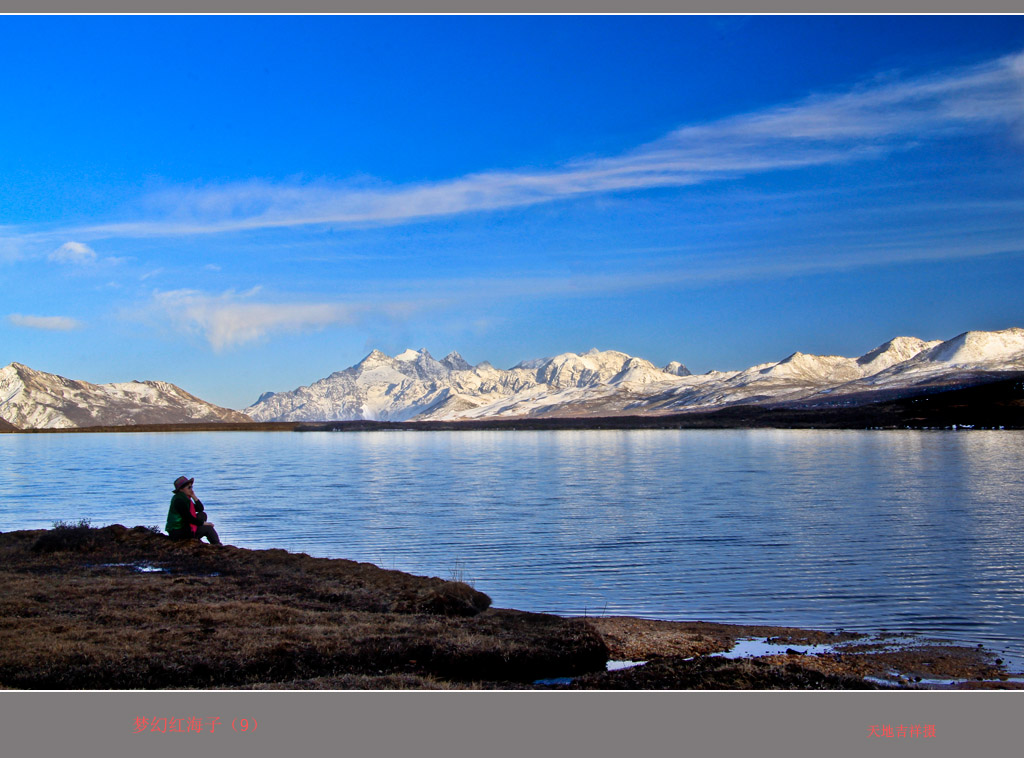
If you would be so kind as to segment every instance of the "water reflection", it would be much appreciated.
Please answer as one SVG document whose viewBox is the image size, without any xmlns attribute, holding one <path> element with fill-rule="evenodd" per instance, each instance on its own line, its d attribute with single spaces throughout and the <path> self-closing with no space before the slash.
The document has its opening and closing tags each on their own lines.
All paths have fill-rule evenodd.
<svg viewBox="0 0 1024 758">
<path fill-rule="evenodd" d="M 570 614 L 621 613 L 653 617 L 943 633 L 1024 653 L 1024 474 L 1024 435 L 1014 432 L 649 431 L 283 434 L 0 435 L 0 529 L 42 528 L 59 519 L 162 526 L 173 478 L 188 472 L 227 542 L 249 548 L 279 547 L 320 556 L 344 557 L 427 575 L 468 577 L 500 606 Z"/>
</svg>

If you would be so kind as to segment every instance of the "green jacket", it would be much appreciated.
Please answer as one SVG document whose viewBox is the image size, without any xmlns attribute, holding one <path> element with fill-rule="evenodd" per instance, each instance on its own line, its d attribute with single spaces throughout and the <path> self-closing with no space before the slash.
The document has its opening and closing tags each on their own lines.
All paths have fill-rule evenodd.
<svg viewBox="0 0 1024 758">
<path fill-rule="evenodd" d="M 176 490 L 171 500 L 165 528 L 168 533 L 203 524 L 206 520 L 203 504 L 197 499 L 193 501 L 185 494 Z M 194 502 L 196 514 L 193 517 L 190 506 Z"/>
</svg>

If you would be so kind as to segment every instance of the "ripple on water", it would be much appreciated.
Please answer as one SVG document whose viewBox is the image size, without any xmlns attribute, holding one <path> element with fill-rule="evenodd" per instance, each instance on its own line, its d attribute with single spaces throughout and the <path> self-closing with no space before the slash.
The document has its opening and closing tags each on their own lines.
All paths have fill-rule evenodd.
<svg viewBox="0 0 1024 758">
<path fill-rule="evenodd" d="M 1024 452 L 1024 432 L 954 433 L 648 430 L 644 431 L 289 434 L 0 435 L 0 530 L 49 527 L 55 521 L 163 525 L 173 478 L 188 471 L 226 542 L 246 548 L 280 548 L 326 557 L 346 558 L 447 579 L 456 565 L 496 606 L 574 615 L 607 612 L 673 620 L 700 620 L 870 632 L 894 629 L 976 643 L 1024 659 Z"/>
</svg>

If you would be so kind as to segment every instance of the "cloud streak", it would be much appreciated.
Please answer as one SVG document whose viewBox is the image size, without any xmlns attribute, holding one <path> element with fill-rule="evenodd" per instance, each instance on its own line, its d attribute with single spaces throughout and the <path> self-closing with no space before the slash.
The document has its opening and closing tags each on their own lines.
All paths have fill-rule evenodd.
<svg viewBox="0 0 1024 758">
<path fill-rule="evenodd" d="M 70 241 L 63 244 L 49 255 L 48 258 L 51 262 L 64 263 L 79 265 L 94 263 L 97 258 L 96 252 L 86 244 L 74 241 Z"/>
<path fill-rule="evenodd" d="M 7 317 L 8 322 L 19 327 L 50 331 L 69 331 L 81 328 L 82 324 L 75 319 L 61 316 L 43 316 L 25 315 L 14 313 Z"/>
<path fill-rule="evenodd" d="M 366 310 L 365 306 L 333 303 L 277 303 L 255 301 L 258 288 L 245 293 L 230 291 L 215 295 L 195 290 L 178 290 L 153 293 L 151 308 L 157 316 L 179 330 L 200 335 L 218 352 L 272 335 L 318 330 L 330 326 L 353 325 Z"/>
<path fill-rule="evenodd" d="M 822 257 L 815 246 L 809 246 L 802 254 L 786 260 L 712 259 L 700 264 L 656 266 L 644 271 L 592 273 L 567 276 L 535 274 L 412 280 L 364 283 L 365 291 L 352 291 L 344 303 L 268 302 L 255 300 L 260 288 L 244 293 L 209 294 L 191 289 L 154 293 L 150 309 L 164 322 L 181 331 L 200 335 L 217 352 L 282 334 L 314 331 L 329 327 L 365 325 L 366 321 L 383 319 L 397 321 L 467 303 L 492 305 L 505 300 L 586 297 L 616 295 L 668 288 L 698 288 L 713 284 L 765 278 L 791 277 L 846 271 L 877 265 L 1024 253 L 1010 248 L 981 250 L 971 242 L 948 242 L 913 249 L 897 243 L 880 242 L 859 253 Z M 395 295 L 395 299 L 384 303 L 372 295 L 386 288 Z"/>
<path fill-rule="evenodd" d="M 755 258 L 738 254 L 724 256 L 716 254 L 701 261 L 690 260 L 684 265 L 669 263 L 633 270 L 560 275 L 526 274 L 511 276 L 490 276 L 398 282 L 389 282 L 390 287 L 414 300 L 417 292 L 432 292 L 435 298 L 427 305 L 442 307 L 455 303 L 479 302 L 492 303 L 507 300 L 612 296 L 664 289 L 702 288 L 708 285 L 764 279 L 773 279 L 850 271 L 882 265 L 903 264 L 1007 255 L 1024 256 L 1024 251 L 1014 245 L 980 247 L 972 241 L 940 240 L 928 245 L 907 245 L 901 242 L 878 241 L 852 251 L 837 251 L 834 255 L 822 256 L 818 245 L 808 244 L 788 258 Z"/>
<path fill-rule="evenodd" d="M 113 237 L 153 237 L 220 233 L 326 224 L 342 226 L 396 225 L 438 217 L 530 206 L 596 194 L 693 185 L 761 173 L 871 160 L 932 140 L 1016 127 L 1024 120 L 1024 52 L 978 65 L 911 80 L 873 81 L 843 93 L 812 96 L 795 103 L 697 125 L 684 126 L 658 140 L 617 156 L 576 160 L 551 170 L 489 171 L 438 182 L 393 186 L 340 186 L 329 183 L 284 185 L 261 181 L 170 189 L 144 197 L 140 220 L 95 225 L 75 230 L 77 234 Z"/>
</svg>

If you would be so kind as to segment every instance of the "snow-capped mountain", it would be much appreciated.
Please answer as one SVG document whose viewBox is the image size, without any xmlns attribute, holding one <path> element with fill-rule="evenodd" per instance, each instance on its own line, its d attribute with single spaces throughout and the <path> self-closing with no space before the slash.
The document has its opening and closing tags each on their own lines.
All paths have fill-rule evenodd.
<svg viewBox="0 0 1024 758">
<path fill-rule="evenodd" d="M 856 360 L 864 376 L 870 376 L 898 364 L 911 359 L 926 350 L 944 344 L 940 341 L 926 342 L 917 338 L 907 337 L 898 337 L 863 355 Z"/>
<path fill-rule="evenodd" d="M 1024 329 L 1012 328 L 994 332 L 970 331 L 944 342 L 923 343 L 924 347 L 903 361 L 892 362 L 885 368 L 876 372 L 868 373 L 862 378 L 834 388 L 818 391 L 817 396 L 828 394 L 834 401 L 853 396 L 893 396 L 917 389 L 974 381 L 993 374 L 1024 371 Z M 870 365 L 883 365 L 887 362 L 884 356 L 878 356 Z M 894 352 L 907 350 L 907 344 L 894 347 Z"/>
<path fill-rule="evenodd" d="M 662 368 L 622 352 L 594 350 L 526 361 L 504 371 L 486 362 L 473 366 L 455 352 L 438 361 L 425 350 L 407 350 L 392 358 L 376 349 L 356 365 L 293 391 L 264 394 L 242 413 L 211 405 L 168 383 L 156 381 L 96 385 L 39 372 L 15 362 L 0 370 L 0 431 L 10 431 L 9 423 L 23 429 L 203 422 L 381 420 L 386 421 L 675 414 L 741 405 L 813 408 L 857 405 L 1024 373 L 1024 329 L 1015 328 L 992 332 L 967 332 L 945 342 L 899 336 L 857 358 L 794 353 L 777 362 L 761 364 L 742 370 L 694 375 L 677 361 Z"/>
<path fill-rule="evenodd" d="M 1013 328 L 997 332 L 968 332 L 945 342 L 899 336 L 857 358 L 814 355 L 797 352 L 777 362 L 758 365 L 744 370 L 693 375 L 678 361 L 659 369 L 646 360 L 619 352 L 592 350 L 584 354 L 566 353 L 550 358 L 525 361 L 506 371 L 486 363 L 471 366 L 455 352 L 438 362 L 425 350 L 408 350 L 392 358 L 376 350 L 355 366 L 293 391 L 265 394 L 244 412 L 257 421 L 294 421 L 475 419 L 503 417 L 638 415 L 675 413 L 741 404 L 809 406 L 860 403 L 1005 372 L 1024 372 L 1024 329 Z"/>
<path fill-rule="evenodd" d="M 0 418 L 19 428 L 74 428 L 78 427 L 226 421 L 243 422 L 252 420 L 242 413 L 212 405 L 171 384 L 161 381 L 131 382 L 96 385 L 34 370 L 17 362 L 0 369 Z"/>
<path fill-rule="evenodd" d="M 553 358 L 524 362 L 508 370 L 499 370 L 485 362 L 473 367 L 455 352 L 438 362 L 425 350 L 407 350 L 393 358 L 375 350 L 355 366 L 290 392 L 265 394 L 244 412 L 256 420 L 304 421 L 313 420 L 403 420 L 508 415 L 517 415 L 516 407 L 523 413 L 530 413 L 537 402 L 547 406 L 580 401 L 592 394 L 645 385 L 668 385 L 680 377 L 662 370 L 647 361 L 617 352 L 592 350 L 584 355 L 566 353 Z M 689 373 L 678 364 L 674 370 Z"/>
</svg>

